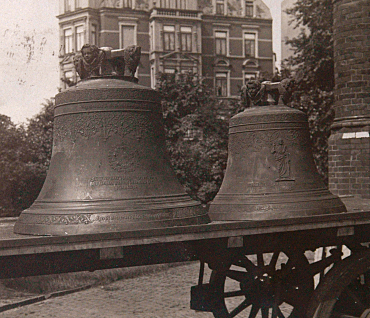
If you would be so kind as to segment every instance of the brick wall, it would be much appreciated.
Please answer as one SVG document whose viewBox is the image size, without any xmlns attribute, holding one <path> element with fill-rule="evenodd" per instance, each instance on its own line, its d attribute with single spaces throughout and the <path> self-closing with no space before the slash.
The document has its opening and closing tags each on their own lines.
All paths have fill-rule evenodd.
<svg viewBox="0 0 370 318">
<path fill-rule="evenodd" d="M 336 115 L 329 141 L 329 187 L 332 192 L 339 195 L 356 195 L 366 198 L 370 198 L 370 158 L 369 154 L 370 146 L 369 130 L 370 124 L 370 6 L 369 0 L 337 0 L 334 6 L 334 50 L 335 72 L 335 109 Z"/>
<path fill-rule="evenodd" d="M 329 187 L 332 192 L 338 195 L 357 195 L 365 198 L 369 197 L 370 189 L 370 179 L 369 172 L 370 162 L 369 158 L 370 144 L 369 132 L 368 128 L 367 131 L 362 128 L 354 128 L 345 130 L 348 132 L 337 132 L 331 135 L 329 142 Z"/>
</svg>

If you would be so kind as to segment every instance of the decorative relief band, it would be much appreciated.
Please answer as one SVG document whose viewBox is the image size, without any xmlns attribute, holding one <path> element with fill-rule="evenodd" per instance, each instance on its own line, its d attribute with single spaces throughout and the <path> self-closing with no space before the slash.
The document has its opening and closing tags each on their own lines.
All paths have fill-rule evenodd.
<svg viewBox="0 0 370 318">
<path fill-rule="evenodd" d="M 114 134 L 117 134 L 122 137 L 133 132 L 137 133 L 139 138 L 146 134 L 152 134 L 155 130 L 154 122 L 158 122 L 158 118 L 152 118 L 155 114 L 131 113 L 113 112 L 93 113 L 82 113 L 59 117 L 56 117 L 54 123 L 54 135 L 55 141 L 63 141 L 67 138 L 74 143 L 79 135 L 87 139 L 99 133 L 105 141 Z"/>
<path fill-rule="evenodd" d="M 275 114 L 274 113 L 261 115 L 262 114 L 256 113 L 254 117 L 251 112 L 244 116 L 234 116 L 230 121 L 230 128 L 241 125 L 252 124 L 261 124 L 266 123 L 275 124 L 283 122 L 289 123 L 292 122 L 297 123 L 301 123 L 307 125 L 307 119 L 305 114 L 297 111 L 296 113 L 288 112 L 283 112 Z"/>
<path fill-rule="evenodd" d="M 262 150 L 262 148 L 267 147 L 271 149 L 275 143 L 279 140 L 286 143 L 296 145 L 300 145 L 304 146 L 310 142 L 308 131 L 304 130 L 283 130 L 281 131 L 268 131 L 246 132 L 238 134 L 234 134 L 232 138 L 230 138 L 230 149 L 233 149 L 231 153 L 239 154 L 246 149 L 250 148 L 254 152 Z"/>
<path fill-rule="evenodd" d="M 155 211 L 145 211 L 140 213 L 136 212 L 131 212 L 88 214 L 76 213 L 78 214 L 51 215 L 47 215 L 26 213 L 22 213 L 18 221 L 25 224 L 35 224 L 58 225 L 86 225 L 96 223 L 118 223 L 130 220 L 150 221 L 178 219 L 202 216 L 206 214 L 201 206 L 194 206 L 192 207 L 187 207 Z"/>
</svg>

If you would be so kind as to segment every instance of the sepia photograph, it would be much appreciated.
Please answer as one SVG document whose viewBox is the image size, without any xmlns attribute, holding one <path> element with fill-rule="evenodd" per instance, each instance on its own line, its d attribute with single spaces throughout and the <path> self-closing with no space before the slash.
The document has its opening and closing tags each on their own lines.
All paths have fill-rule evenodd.
<svg viewBox="0 0 370 318">
<path fill-rule="evenodd" d="M 0 17 L 0 318 L 304 318 L 370 318 L 370 0 L 2 0 Z"/>
</svg>

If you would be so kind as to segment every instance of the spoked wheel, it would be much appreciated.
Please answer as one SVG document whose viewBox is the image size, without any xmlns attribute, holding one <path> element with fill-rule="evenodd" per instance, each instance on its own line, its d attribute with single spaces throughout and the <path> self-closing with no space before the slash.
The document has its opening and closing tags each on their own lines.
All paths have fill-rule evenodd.
<svg viewBox="0 0 370 318">
<path fill-rule="evenodd" d="M 349 257 L 336 266 L 325 276 L 324 280 L 318 287 L 315 293 L 308 310 L 308 318 L 370 318 L 370 252 L 366 251 Z"/>
<path fill-rule="evenodd" d="M 311 296 L 314 288 L 313 277 L 309 276 L 307 268 L 308 262 L 303 253 L 288 254 L 281 252 L 274 253 L 259 254 L 250 256 L 242 255 L 232 262 L 227 269 L 212 272 L 210 282 L 216 292 L 216 304 L 213 310 L 214 317 L 219 318 L 243 317 L 250 318 L 304 318 L 305 307 Z"/>
</svg>

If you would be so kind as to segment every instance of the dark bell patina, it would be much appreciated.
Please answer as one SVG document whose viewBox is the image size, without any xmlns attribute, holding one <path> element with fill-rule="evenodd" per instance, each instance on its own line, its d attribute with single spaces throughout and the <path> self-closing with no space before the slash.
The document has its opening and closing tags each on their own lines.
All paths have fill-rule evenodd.
<svg viewBox="0 0 370 318">
<path fill-rule="evenodd" d="M 129 53 L 100 50 L 89 65 L 86 61 L 76 60 L 77 69 L 84 79 L 75 86 L 56 95 L 56 103 L 54 117 L 54 133 L 52 158 L 47 178 L 37 199 L 29 209 L 23 211 L 15 226 L 14 232 L 22 234 L 49 235 L 63 235 L 93 233 L 156 228 L 200 224 L 209 222 L 208 216 L 201 204 L 191 199 L 185 192 L 177 180 L 166 154 L 164 131 L 159 93 L 149 88 L 138 85 L 133 75 L 137 66 L 137 57 L 141 50 L 133 48 Z M 115 54 L 114 59 L 106 58 Z M 125 59 L 120 60 L 120 53 Z"/>
<path fill-rule="evenodd" d="M 210 206 L 209 214 L 212 220 L 257 220 L 276 219 L 345 212 L 346 208 L 339 198 L 333 195 L 327 188 L 316 169 L 311 149 L 307 117 L 304 113 L 298 110 L 285 106 L 291 95 L 293 82 L 289 80 L 284 80 L 280 83 L 252 81 L 243 89 L 242 98 L 247 109 L 231 118 L 229 129 L 229 144 L 227 168 L 221 188 Z"/>
</svg>

